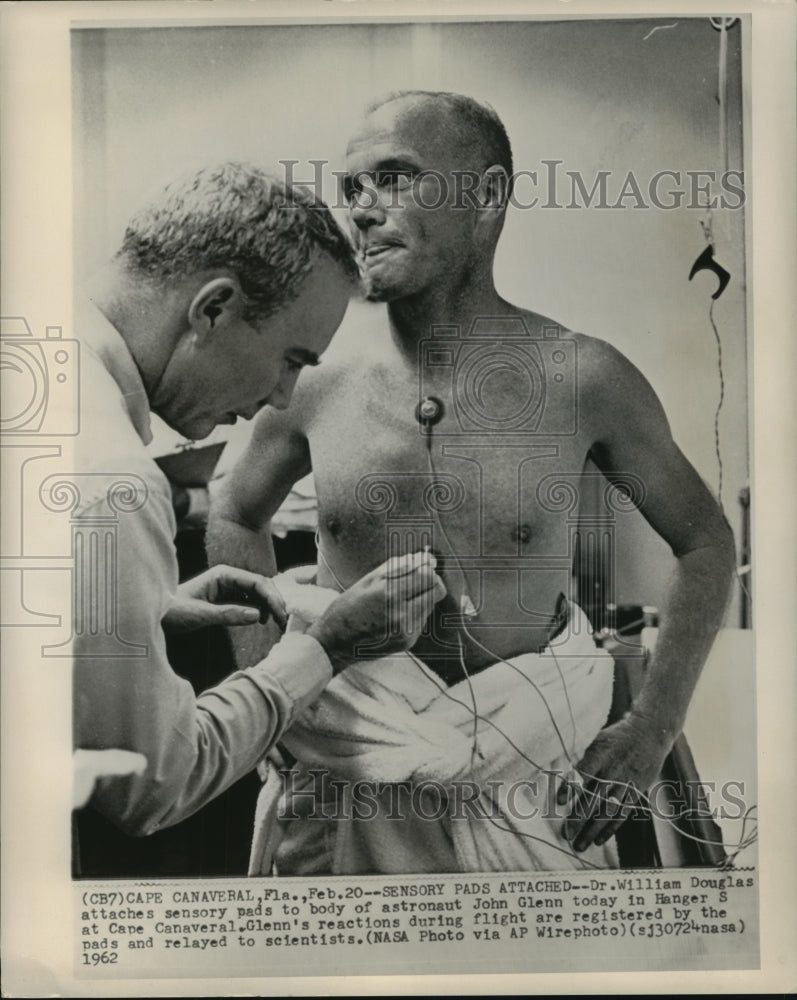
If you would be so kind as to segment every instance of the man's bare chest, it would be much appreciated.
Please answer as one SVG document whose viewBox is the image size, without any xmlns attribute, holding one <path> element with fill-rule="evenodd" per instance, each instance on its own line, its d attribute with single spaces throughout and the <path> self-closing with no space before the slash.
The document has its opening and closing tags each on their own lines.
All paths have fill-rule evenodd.
<svg viewBox="0 0 797 1000">
<path fill-rule="evenodd" d="M 354 379 L 343 392 L 320 408 L 308 434 L 319 499 L 321 531 L 342 546 L 373 546 L 389 532 L 419 539 L 425 531 L 436 538 L 446 531 L 460 553 L 475 556 L 517 556 L 558 546 L 568 517 L 578 506 L 579 479 L 589 447 L 589 437 L 580 430 L 569 405 L 555 413 L 556 399 L 546 416 L 546 434 L 525 425 L 483 427 L 463 419 L 463 410 L 450 386 L 423 384 L 417 376 Z M 496 384 L 491 395 L 484 391 L 479 405 L 504 414 L 519 410 L 518 398 L 500 398 Z M 425 421 L 418 405 L 429 397 L 439 406 L 439 420 Z"/>
</svg>

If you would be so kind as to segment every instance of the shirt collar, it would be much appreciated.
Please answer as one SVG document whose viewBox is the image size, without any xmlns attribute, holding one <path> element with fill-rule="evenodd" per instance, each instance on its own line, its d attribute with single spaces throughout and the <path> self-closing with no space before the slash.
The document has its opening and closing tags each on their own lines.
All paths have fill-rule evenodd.
<svg viewBox="0 0 797 1000">
<path fill-rule="evenodd" d="M 139 370 L 127 344 L 120 333 L 90 299 L 85 299 L 80 308 L 77 327 L 81 339 L 90 353 L 94 355 L 109 373 L 119 387 L 132 424 L 144 444 L 148 445 L 152 440 L 149 399 Z"/>
</svg>

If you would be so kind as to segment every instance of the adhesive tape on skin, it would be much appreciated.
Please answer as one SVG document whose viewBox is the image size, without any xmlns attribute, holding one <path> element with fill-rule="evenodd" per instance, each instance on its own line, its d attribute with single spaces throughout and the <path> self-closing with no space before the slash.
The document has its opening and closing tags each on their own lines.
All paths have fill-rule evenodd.
<svg viewBox="0 0 797 1000">
<path fill-rule="evenodd" d="M 469 595 L 465 593 L 463 593 L 460 600 L 460 607 L 463 614 L 467 617 L 473 617 L 477 615 L 477 611 Z"/>
</svg>

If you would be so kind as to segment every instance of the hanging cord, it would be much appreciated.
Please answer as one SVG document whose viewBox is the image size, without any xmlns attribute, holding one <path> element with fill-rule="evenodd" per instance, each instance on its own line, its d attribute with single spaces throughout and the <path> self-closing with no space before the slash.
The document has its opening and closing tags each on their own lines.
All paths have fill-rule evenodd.
<svg viewBox="0 0 797 1000">
<path fill-rule="evenodd" d="M 722 177 L 726 177 L 729 170 L 728 103 L 728 81 L 727 72 L 728 50 L 728 31 L 739 19 L 735 17 L 713 17 L 709 19 L 713 28 L 719 32 L 719 45 L 717 83 L 718 125 L 718 161 L 722 170 Z M 725 388 L 721 337 L 714 319 L 714 298 L 709 309 L 709 319 L 717 345 L 717 359 L 720 388 L 720 394 L 714 420 L 715 438 L 715 447 L 718 469 L 718 501 L 724 515 L 722 499 L 723 477 L 723 466 L 720 445 L 719 419 L 724 400 Z M 714 239 L 712 228 L 712 212 L 709 207 L 705 222 L 701 223 L 708 243 L 713 247 Z M 739 567 L 735 567 L 735 575 L 741 589 L 752 605 L 752 597 L 742 577 Z M 725 218 L 727 236 L 727 214 Z"/>
<path fill-rule="evenodd" d="M 718 128 L 719 160 L 723 178 L 727 176 L 729 165 L 729 149 L 727 125 L 727 94 L 728 90 L 727 75 L 727 53 L 728 49 L 727 34 L 730 20 L 723 17 L 719 31 L 719 45 L 717 91 L 718 112 L 719 118 Z M 722 494 L 723 470 L 720 445 L 719 418 L 724 399 L 725 386 L 722 359 L 722 342 L 714 318 L 714 300 L 712 299 L 709 311 L 709 319 L 716 339 L 718 356 L 718 369 L 720 385 L 720 396 L 715 416 L 715 446 L 719 470 L 718 501 L 722 510 Z"/>
<path fill-rule="evenodd" d="M 575 765 L 574 758 L 575 752 L 569 750 L 554 717 L 550 704 L 536 683 L 522 672 L 517 666 L 488 648 L 474 637 L 463 620 L 459 627 L 472 644 L 476 646 L 496 661 L 504 663 L 523 677 L 534 689 L 542 700 L 569 764 L 574 769 Z M 438 515 L 436 519 L 448 550 L 456 565 L 457 570 L 463 582 L 463 596 L 470 600 L 467 578 L 463 568 L 441 519 Z M 565 693 L 573 729 L 573 742 L 575 746 L 576 733 L 575 723 L 566 684 L 557 658 L 551 650 Z M 437 478 L 437 471 L 434 464 L 431 448 L 431 434 L 427 433 L 427 459 L 429 471 L 434 483 Z M 458 639 L 460 646 L 460 658 L 464 674 L 467 679 L 473 700 L 473 709 L 476 714 L 476 703 L 471 680 L 465 665 L 461 637 L 458 633 Z"/>
<path fill-rule="evenodd" d="M 727 133 L 727 30 L 728 26 L 727 19 L 723 18 L 720 30 L 718 68 L 718 82 L 719 128 L 718 132 L 719 150 L 719 161 L 723 171 L 723 176 L 727 175 L 729 162 L 729 157 Z"/>
<path fill-rule="evenodd" d="M 471 770 L 477 754 L 483 760 L 481 752 L 478 747 L 478 712 L 475 693 L 470 675 L 465 662 L 465 653 L 461 634 L 458 630 L 457 637 L 459 659 L 463 674 L 467 682 L 471 699 L 473 718 L 473 732 L 471 754 Z M 463 583 L 463 596 L 468 594 L 467 578 L 451 544 L 450 540 L 439 516 L 436 519 L 449 551 L 455 562 Z M 427 464 L 432 484 L 437 483 L 437 474 L 432 457 L 431 444 L 432 439 L 431 428 L 426 427 L 426 442 Z"/>
<path fill-rule="evenodd" d="M 724 514 L 722 499 L 723 479 L 723 467 L 720 444 L 720 414 L 723 406 L 725 394 L 725 383 L 723 367 L 722 341 L 714 319 L 714 309 L 715 301 L 712 300 L 709 310 L 709 318 L 716 341 L 717 349 L 717 361 L 720 391 L 714 422 L 715 442 L 715 449 L 718 467 L 718 501 L 720 508 Z"/>
</svg>

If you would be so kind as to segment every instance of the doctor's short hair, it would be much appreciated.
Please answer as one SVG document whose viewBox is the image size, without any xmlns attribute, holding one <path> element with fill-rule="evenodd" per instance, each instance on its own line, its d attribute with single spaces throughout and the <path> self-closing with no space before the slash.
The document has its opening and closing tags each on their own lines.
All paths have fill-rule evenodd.
<svg viewBox="0 0 797 1000">
<path fill-rule="evenodd" d="M 264 319 L 297 297 L 317 251 L 329 255 L 355 284 L 359 275 L 353 248 L 324 203 L 307 189 L 290 186 L 255 165 L 239 162 L 226 162 L 193 172 L 169 183 L 162 192 L 142 205 L 129 221 L 117 256 L 131 272 L 162 286 L 200 271 L 219 268 L 236 274 L 246 303 L 244 318 L 248 321 Z"/>
</svg>

